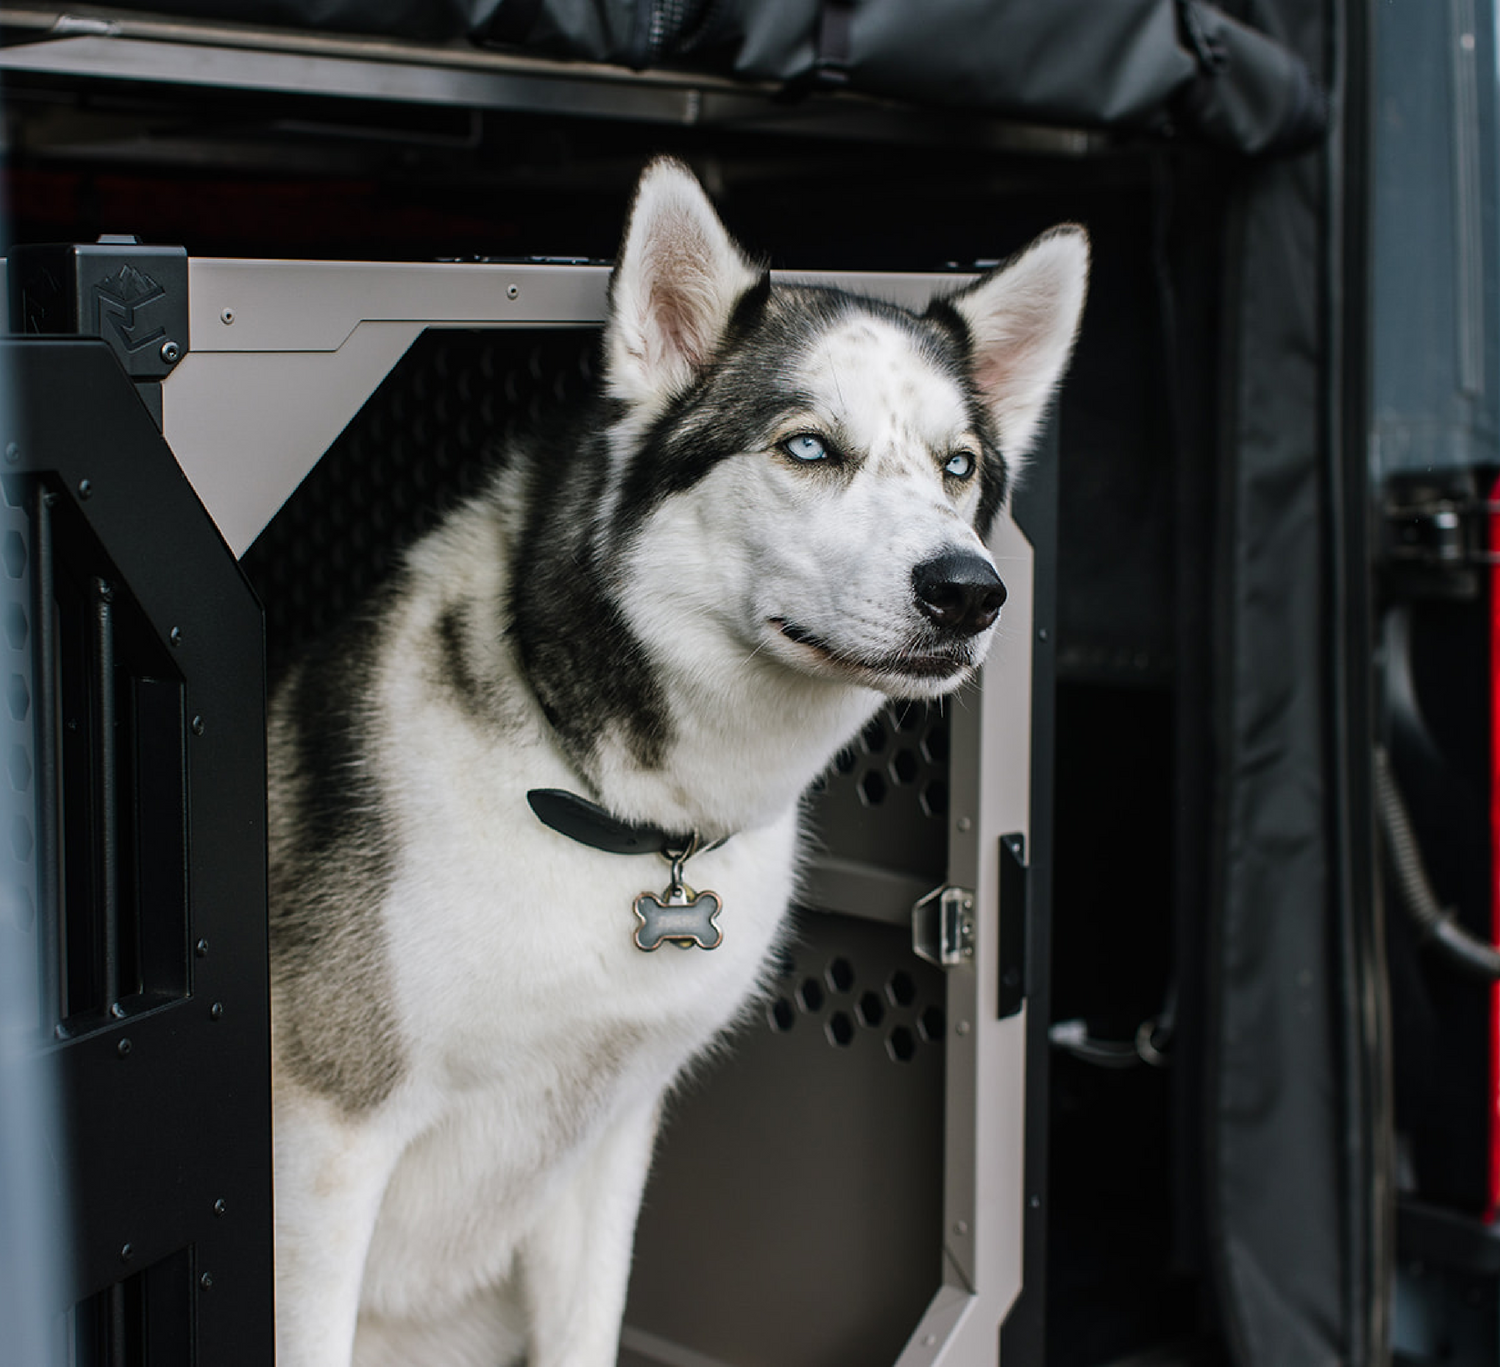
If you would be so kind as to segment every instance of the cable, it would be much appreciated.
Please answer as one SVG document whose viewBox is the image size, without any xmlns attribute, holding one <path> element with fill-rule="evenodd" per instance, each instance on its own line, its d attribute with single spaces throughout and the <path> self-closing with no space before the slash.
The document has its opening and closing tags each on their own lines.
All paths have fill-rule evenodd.
<svg viewBox="0 0 1500 1367">
<path fill-rule="evenodd" d="M 1459 924 L 1454 911 L 1441 905 L 1427 873 L 1405 803 L 1397 787 L 1385 749 L 1376 747 L 1374 769 L 1377 801 L 1391 866 L 1401 902 L 1416 925 L 1424 943 L 1431 944 L 1448 964 L 1474 978 L 1489 982 L 1500 981 L 1500 951 L 1479 939 Z"/>
</svg>

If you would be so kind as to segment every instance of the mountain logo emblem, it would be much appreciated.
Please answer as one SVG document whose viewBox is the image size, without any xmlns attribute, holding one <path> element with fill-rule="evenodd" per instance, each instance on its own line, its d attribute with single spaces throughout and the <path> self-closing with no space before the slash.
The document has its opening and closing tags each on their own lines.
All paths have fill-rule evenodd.
<svg viewBox="0 0 1500 1367">
<path fill-rule="evenodd" d="M 149 321 L 138 318 L 139 311 L 166 295 L 166 289 L 149 276 L 126 263 L 110 276 L 93 286 L 96 308 L 96 329 L 99 336 L 105 336 L 105 320 L 127 353 L 139 351 L 165 338 L 166 328 L 161 324 L 151 331 Z"/>
</svg>

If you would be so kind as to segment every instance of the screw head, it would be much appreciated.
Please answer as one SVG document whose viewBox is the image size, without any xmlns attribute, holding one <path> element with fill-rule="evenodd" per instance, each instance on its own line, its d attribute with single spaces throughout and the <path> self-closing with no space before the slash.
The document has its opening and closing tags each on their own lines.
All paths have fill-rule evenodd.
<svg viewBox="0 0 1500 1367">
<path fill-rule="evenodd" d="M 201 958 L 207 956 L 209 951 L 209 941 L 205 938 L 200 938 L 195 945 L 195 952 L 197 956 Z"/>
<path fill-rule="evenodd" d="M 183 634 L 180 627 L 174 626 L 170 629 L 169 637 L 170 644 L 175 647 L 180 645 L 183 638 Z"/>
<path fill-rule="evenodd" d="M 91 481 L 85 478 L 80 481 L 77 487 L 78 496 L 82 500 L 88 500 L 91 496 L 93 491 Z"/>
<path fill-rule="evenodd" d="M 227 1212 L 227 1204 L 224 1198 L 219 1198 L 214 1201 L 213 1210 L 215 1216 L 222 1217 Z"/>
<path fill-rule="evenodd" d="M 206 1271 L 199 1276 L 199 1284 L 202 1289 L 206 1291 L 211 1289 L 213 1285 L 213 1279 L 210 1273 Z"/>
<path fill-rule="evenodd" d="M 117 1043 L 117 1054 L 120 1058 L 124 1058 L 130 1054 L 132 1047 L 131 1041 L 127 1038 L 121 1038 Z"/>
<path fill-rule="evenodd" d="M 134 1255 L 134 1250 L 132 1245 L 127 1242 L 121 1247 L 120 1256 L 122 1261 L 130 1261 Z"/>
<path fill-rule="evenodd" d="M 21 452 L 19 445 L 14 442 L 8 442 L 5 448 L 5 458 L 8 463 L 14 463 L 19 460 Z"/>
<path fill-rule="evenodd" d="M 507 298 L 511 300 L 516 300 L 519 296 L 520 291 L 517 285 L 512 284 L 507 289 Z"/>
<path fill-rule="evenodd" d="M 168 364 L 174 364 L 180 357 L 182 353 L 179 344 L 171 340 L 167 340 L 162 343 L 160 350 L 161 359 Z"/>
<path fill-rule="evenodd" d="M 226 307 L 220 311 L 221 322 L 226 325 L 232 325 L 235 320 L 235 313 L 232 307 Z"/>
<path fill-rule="evenodd" d="M 210 1012 L 211 1019 L 217 1020 L 221 1019 L 224 1013 L 224 1007 L 222 1002 L 215 1002 L 211 1005 Z"/>
<path fill-rule="evenodd" d="M 968 1223 L 963 1220 L 957 1220 L 953 1226 L 955 1234 L 962 1236 L 967 1234 L 969 1229 Z"/>
<path fill-rule="evenodd" d="M 191 725 L 192 733 L 196 736 L 200 736 L 204 735 L 205 725 L 201 715 L 195 715 L 192 720 Z"/>
</svg>

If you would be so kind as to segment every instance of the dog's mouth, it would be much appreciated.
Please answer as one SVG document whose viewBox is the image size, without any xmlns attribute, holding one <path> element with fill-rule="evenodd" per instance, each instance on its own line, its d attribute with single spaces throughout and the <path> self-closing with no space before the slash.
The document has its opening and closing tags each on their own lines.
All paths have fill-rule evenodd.
<svg viewBox="0 0 1500 1367">
<path fill-rule="evenodd" d="M 914 679 L 937 680 L 950 678 L 966 670 L 972 662 L 964 655 L 941 652 L 900 651 L 876 657 L 862 658 L 849 655 L 796 624 L 780 617 L 773 617 L 767 620 L 783 637 L 806 649 L 825 662 L 860 675 L 896 675 Z"/>
</svg>

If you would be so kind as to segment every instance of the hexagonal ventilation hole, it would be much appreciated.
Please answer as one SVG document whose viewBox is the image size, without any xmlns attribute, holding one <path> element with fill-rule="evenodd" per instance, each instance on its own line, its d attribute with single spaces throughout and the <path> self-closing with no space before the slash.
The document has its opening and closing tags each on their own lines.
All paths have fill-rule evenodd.
<svg viewBox="0 0 1500 1367">
<path fill-rule="evenodd" d="M 877 754 L 884 750 L 888 739 L 884 719 L 878 715 L 865 726 L 862 735 L 862 742 L 869 753 Z"/>
<path fill-rule="evenodd" d="M 7 610 L 5 618 L 5 633 L 7 641 L 13 650 L 19 650 L 25 645 L 29 630 L 26 614 L 19 604 L 12 603 Z"/>
<path fill-rule="evenodd" d="M 795 1025 L 796 1013 L 790 1001 L 783 997 L 779 997 L 769 1005 L 767 1013 L 768 1022 L 772 1029 L 780 1033 L 788 1032 Z"/>
<path fill-rule="evenodd" d="M 18 744 L 12 746 L 8 760 L 8 771 L 13 788 L 18 792 L 25 792 L 31 783 L 32 771 L 30 761 L 25 748 Z"/>
<path fill-rule="evenodd" d="M 23 677 L 17 673 L 12 673 L 7 684 L 7 703 L 11 716 L 19 722 L 25 719 L 29 709 L 29 689 Z"/>
<path fill-rule="evenodd" d="M 920 761 L 914 752 L 903 748 L 895 754 L 889 767 L 892 778 L 899 784 L 909 784 L 915 781 L 920 771 Z"/>
<path fill-rule="evenodd" d="M 825 979 L 832 990 L 841 993 L 847 993 L 855 983 L 854 969 L 847 959 L 841 956 L 830 961 L 825 972 Z"/>
<path fill-rule="evenodd" d="M 9 530 L 4 539 L 3 554 L 6 572 L 12 578 L 20 577 L 26 566 L 26 551 L 25 542 L 17 530 Z"/>
<path fill-rule="evenodd" d="M 929 1042 L 939 1042 L 943 1037 L 945 1026 L 945 1018 L 942 1009 L 930 1004 L 920 1012 L 918 1019 L 918 1031 L 922 1038 Z"/>
<path fill-rule="evenodd" d="M 805 1012 L 814 1013 L 822 1009 L 825 1002 L 825 995 L 823 987 L 817 979 L 809 978 L 802 983 L 797 992 L 797 1000 Z"/>
<path fill-rule="evenodd" d="M 860 998 L 855 1008 L 855 1013 L 861 1024 L 867 1027 L 877 1027 L 883 1022 L 885 1015 L 885 1005 L 881 997 L 873 991 L 866 991 Z"/>
<path fill-rule="evenodd" d="M 892 1030 L 886 1041 L 887 1051 L 892 1059 L 899 1062 L 911 1062 L 916 1050 L 916 1040 L 909 1028 L 903 1026 L 899 1026 Z"/>
<path fill-rule="evenodd" d="M 930 816 L 945 816 L 948 809 L 948 788 L 945 781 L 935 780 L 923 788 L 920 799 L 923 810 Z"/>
<path fill-rule="evenodd" d="M 886 995 L 893 1004 L 902 1007 L 909 1007 L 915 999 L 917 990 L 913 978 L 904 970 L 895 970 L 886 984 Z"/>
<path fill-rule="evenodd" d="M 23 861 L 29 858 L 33 847 L 33 838 L 29 824 L 23 816 L 16 815 L 12 821 L 11 841 L 13 851 L 17 859 Z"/>
<path fill-rule="evenodd" d="M 879 805 L 887 796 L 888 786 L 882 772 L 872 769 L 864 774 L 859 781 L 858 789 L 862 802 L 869 806 Z"/>
<path fill-rule="evenodd" d="M 839 1047 L 848 1047 L 855 1036 L 855 1025 L 847 1013 L 841 1011 L 833 1014 L 824 1029 L 830 1042 Z"/>
<path fill-rule="evenodd" d="M 949 754 L 949 737 L 946 722 L 936 721 L 929 729 L 922 741 L 922 751 L 928 760 L 935 763 L 942 763 L 947 761 Z"/>
</svg>

